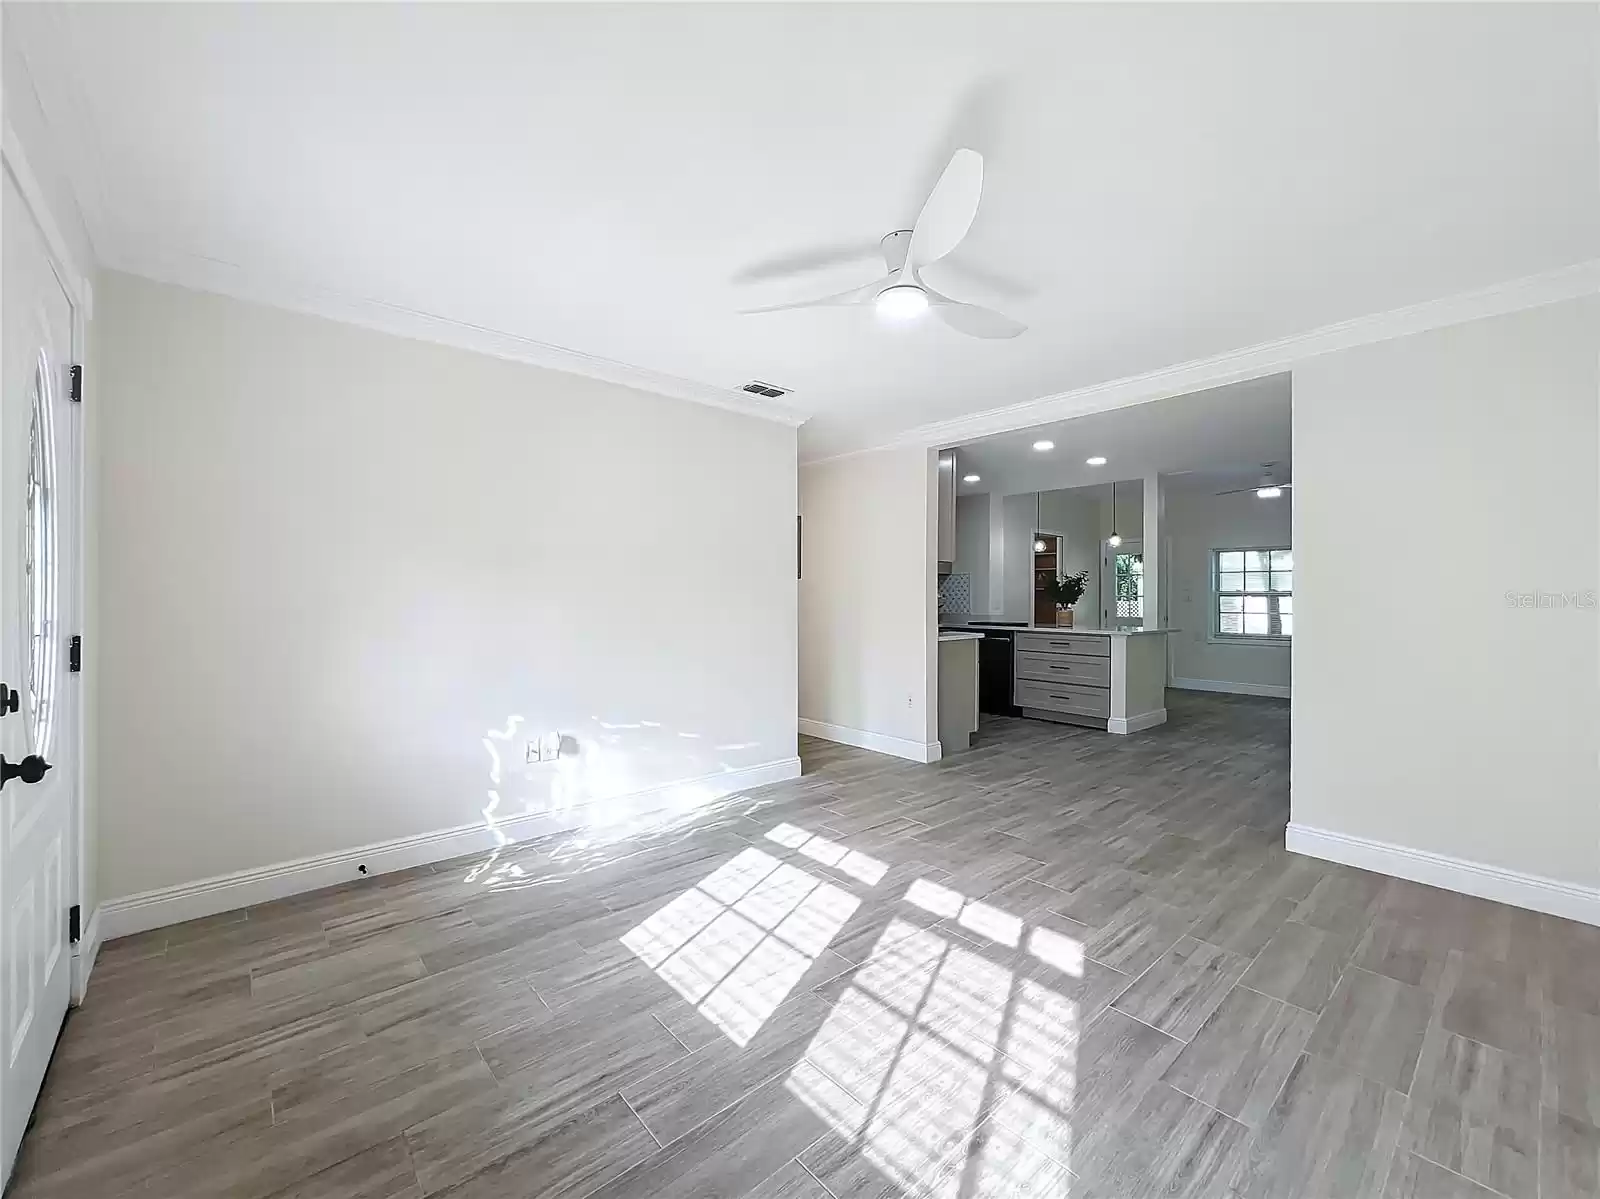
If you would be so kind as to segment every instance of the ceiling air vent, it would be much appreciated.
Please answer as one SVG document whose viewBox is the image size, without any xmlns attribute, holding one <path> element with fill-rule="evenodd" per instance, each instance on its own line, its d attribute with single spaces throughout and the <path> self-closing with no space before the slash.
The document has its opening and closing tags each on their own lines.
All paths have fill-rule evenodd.
<svg viewBox="0 0 1600 1199">
<path fill-rule="evenodd" d="M 759 380 L 754 380 L 742 386 L 741 391 L 758 395 L 766 398 L 773 399 L 789 394 L 792 389 L 780 388 Z"/>
</svg>

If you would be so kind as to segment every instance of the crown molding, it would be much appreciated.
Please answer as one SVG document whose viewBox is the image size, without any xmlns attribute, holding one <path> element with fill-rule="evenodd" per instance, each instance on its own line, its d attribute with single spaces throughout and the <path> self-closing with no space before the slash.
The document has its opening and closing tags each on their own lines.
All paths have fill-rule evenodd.
<svg viewBox="0 0 1600 1199">
<path fill-rule="evenodd" d="M 348 295 L 310 285 L 298 285 L 224 261 L 185 253 L 145 253 L 116 257 L 112 269 L 166 283 L 362 327 L 387 334 L 444 345 L 586 377 L 794 427 L 801 425 L 810 415 L 763 398 L 632 365 L 506 332 L 380 301 Z"/>
<path fill-rule="evenodd" d="M 803 466 L 885 449 L 946 446 L 1098 412 L 1145 403 L 1285 371 L 1313 357 L 1475 320 L 1547 305 L 1600 292 L 1600 258 L 1385 312 L 1356 318 L 1238 350 L 948 420 L 919 425 L 873 445 L 816 458 L 802 458 Z"/>
<path fill-rule="evenodd" d="M 5 120 L 0 135 L 0 154 L 35 222 L 43 235 L 53 265 L 69 297 L 86 321 L 92 317 L 93 301 L 92 287 L 81 263 L 75 261 L 68 242 L 50 209 L 43 188 L 30 164 L 20 136 L 9 120 Z"/>
<path fill-rule="evenodd" d="M 10 5 L 8 35 L 16 45 L 25 77 L 59 158 L 54 162 L 75 206 L 94 261 L 81 264 L 88 271 L 98 266 L 101 247 L 112 243 L 101 138 L 85 101 L 87 93 L 81 77 L 82 56 L 78 49 L 71 4 Z M 38 80 L 50 80 L 56 85 L 41 92 Z"/>
</svg>

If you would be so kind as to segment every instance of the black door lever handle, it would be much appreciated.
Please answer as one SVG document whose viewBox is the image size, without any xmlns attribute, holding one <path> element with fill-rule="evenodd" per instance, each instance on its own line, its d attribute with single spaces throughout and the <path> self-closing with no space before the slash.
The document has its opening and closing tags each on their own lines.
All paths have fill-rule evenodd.
<svg viewBox="0 0 1600 1199">
<path fill-rule="evenodd" d="M 19 694 L 17 690 L 3 683 L 0 683 L 0 716 L 18 711 L 19 701 Z"/>
<path fill-rule="evenodd" d="M 41 756 L 29 754 L 19 762 L 13 763 L 0 756 L 0 787 L 13 778 L 20 778 L 24 783 L 31 784 L 38 783 L 52 767 Z"/>
</svg>

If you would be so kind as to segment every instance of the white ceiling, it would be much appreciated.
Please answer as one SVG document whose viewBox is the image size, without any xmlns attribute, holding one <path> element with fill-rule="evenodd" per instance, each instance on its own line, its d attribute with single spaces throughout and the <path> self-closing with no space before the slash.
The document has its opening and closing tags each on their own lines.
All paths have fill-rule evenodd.
<svg viewBox="0 0 1600 1199">
<path fill-rule="evenodd" d="M 1292 481 L 1290 375 L 1281 374 L 1158 401 L 1134 405 L 990 437 L 957 447 L 959 475 L 980 474 L 978 484 L 958 483 L 958 494 L 1015 494 L 1141 479 L 1150 474 L 1170 475 L 1173 487 L 1217 490 L 1256 482 L 1265 463 L 1274 463 L 1280 481 Z M 1034 441 L 1053 440 L 1055 448 L 1047 453 L 1032 450 Z M 1085 463 L 1089 456 L 1105 456 L 1107 465 L 1092 468 Z"/>
<path fill-rule="evenodd" d="M 71 170 L 97 253 L 107 266 L 270 295 L 326 293 L 375 312 L 409 310 L 448 319 L 459 333 L 514 335 L 721 390 L 757 377 L 793 388 L 808 457 L 874 444 L 903 429 L 1227 351 L 1355 317 L 1600 257 L 1600 157 L 1596 106 L 1597 12 L 1595 5 L 782 5 L 543 5 L 54 4 L 16 22 L 43 107 Z M 986 154 L 986 197 L 970 237 L 928 280 L 958 297 L 998 306 L 1032 326 L 1015 342 L 970 340 L 934 321 L 887 329 L 867 310 L 829 309 L 740 318 L 735 309 L 837 291 L 882 273 L 870 254 L 788 280 L 770 278 L 774 262 L 872 243 L 908 223 L 955 144 Z"/>
</svg>

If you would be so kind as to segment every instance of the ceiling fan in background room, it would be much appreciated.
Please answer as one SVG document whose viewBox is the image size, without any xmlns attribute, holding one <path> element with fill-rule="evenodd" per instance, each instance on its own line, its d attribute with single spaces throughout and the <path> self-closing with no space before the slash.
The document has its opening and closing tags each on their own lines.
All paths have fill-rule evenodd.
<svg viewBox="0 0 1600 1199">
<path fill-rule="evenodd" d="M 914 320 L 930 310 L 952 328 L 970 336 L 988 339 L 1011 339 L 1026 331 L 1026 325 L 992 309 L 956 300 L 932 289 L 920 276 L 921 269 L 949 254 L 962 242 L 976 217 L 982 192 L 983 158 L 976 150 L 957 148 L 922 208 L 913 228 L 888 233 L 879 244 L 888 273 L 872 283 L 823 298 L 745 310 L 745 315 L 818 307 L 858 307 L 872 305 L 883 319 L 898 321 Z"/>
<path fill-rule="evenodd" d="M 1279 482 L 1274 468 L 1275 464 L 1268 463 L 1263 465 L 1263 474 L 1257 484 L 1251 487 L 1240 488 L 1216 493 L 1218 496 L 1244 493 L 1253 491 L 1258 498 L 1269 499 L 1279 498 L 1285 490 L 1292 489 L 1293 484 L 1288 482 Z"/>
</svg>

